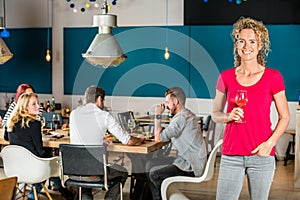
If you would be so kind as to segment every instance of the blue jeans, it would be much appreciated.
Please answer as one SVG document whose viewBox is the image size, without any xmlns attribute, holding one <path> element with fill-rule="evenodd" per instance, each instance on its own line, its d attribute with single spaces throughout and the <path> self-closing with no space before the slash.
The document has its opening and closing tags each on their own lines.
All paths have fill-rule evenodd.
<svg viewBox="0 0 300 200">
<path fill-rule="evenodd" d="M 274 175 L 275 167 L 275 160 L 274 156 L 270 156 L 264 157 L 256 155 L 252 156 L 230 156 L 222 155 L 219 173 L 217 191 L 217 200 L 238 200 L 243 184 L 244 180 L 244 176 L 247 175 L 248 183 L 248 188 L 251 200 L 267 200 Z"/>
<path fill-rule="evenodd" d="M 174 165 L 172 164 L 170 165 L 158 166 L 151 168 L 149 174 L 150 182 L 150 186 L 152 193 L 153 200 L 158 200 L 162 199 L 161 196 L 161 185 L 164 179 L 174 176 L 189 176 L 194 177 L 194 173 L 193 172 L 189 172 L 183 171 Z"/>
</svg>

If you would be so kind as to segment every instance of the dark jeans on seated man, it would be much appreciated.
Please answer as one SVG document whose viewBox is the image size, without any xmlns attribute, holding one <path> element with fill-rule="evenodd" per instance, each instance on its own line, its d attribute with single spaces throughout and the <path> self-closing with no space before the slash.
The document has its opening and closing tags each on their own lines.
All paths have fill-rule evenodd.
<svg viewBox="0 0 300 200">
<path fill-rule="evenodd" d="M 150 188 L 152 192 L 152 196 L 153 200 L 161 200 L 161 185 L 164 179 L 174 176 L 189 176 L 194 177 L 194 173 L 193 172 L 189 172 L 183 171 L 174 165 L 172 165 L 173 162 L 175 158 L 173 157 L 161 157 L 163 158 L 159 158 L 151 160 L 147 163 L 146 170 L 150 171 L 149 172 L 148 174 L 149 184 Z"/>
<path fill-rule="evenodd" d="M 175 157 L 166 156 L 164 155 L 165 149 L 163 149 L 147 154 L 143 154 L 131 153 L 125 154 L 131 159 L 132 167 L 132 175 L 134 176 L 133 189 L 131 196 L 131 200 L 152 200 L 152 196 L 149 184 L 150 184 L 149 178 L 148 173 L 149 175 L 149 170 L 154 166 L 161 165 L 162 163 L 165 164 L 170 164 L 174 161 Z"/>
<path fill-rule="evenodd" d="M 123 167 L 118 165 L 113 165 L 109 170 L 108 179 L 111 179 L 118 176 L 122 176 L 122 182 L 121 180 L 123 187 L 124 187 L 128 174 L 127 170 Z M 105 195 L 105 200 L 116 200 L 119 198 L 120 192 L 120 188 L 119 184 L 116 184 L 116 185 L 107 191 Z M 92 188 L 82 188 L 82 200 L 93 200 Z M 90 179 L 88 178 L 85 180 L 90 181 L 96 181 L 100 179 Z"/>
</svg>

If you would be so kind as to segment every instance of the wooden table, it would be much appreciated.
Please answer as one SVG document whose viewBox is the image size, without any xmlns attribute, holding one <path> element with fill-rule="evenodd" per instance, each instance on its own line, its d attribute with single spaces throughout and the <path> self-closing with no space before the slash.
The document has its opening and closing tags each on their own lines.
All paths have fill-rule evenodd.
<svg viewBox="0 0 300 200">
<path fill-rule="evenodd" d="M 164 146 L 170 142 L 159 142 L 149 141 L 145 141 L 145 143 L 141 145 L 137 146 L 132 146 L 124 145 L 120 143 L 113 143 L 113 145 L 107 147 L 107 150 L 111 152 L 118 152 L 133 153 L 146 154 L 150 153 L 162 148 Z"/>
<path fill-rule="evenodd" d="M 67 144 L 70 143 L 70 137 L 68 135 L 68 131 L 59 130 L 55 131 L 59 133 L 59 135 L 63 135 L 63 137 L 58 139 L 59 138 L 51 137 L 51 138 L 47 136 L 45 137 L 43 137 L 43 147 L 55 148 L 59 148 L 59 144 L 63 144 L 63 143 Z M 0 129 L 0 145 L 2 146 L 9 145 L 9 142 L 5 140 L 4 141 L 3 135 L 3 131 L 4 130 Z"/>
<path fill-rule="evenodd" d="M 132 146 L 124 145 L 120 143 L 113 143 L 113 145 L 107 147 L 107 150 L 111 152 L 117 152 L 132 153 L 147 154 L 162 148 L 165 145 L 169 143 L 167 142 L 163 142 L 145 141 L 145 143 L 141 145 L 137 146 Z M 43 145 L 44 147 L 55 148 L 59 148 L 59 145 L 64 143 L 65 144 L 69 144 L 70 142 L 70 138 L 68 135 L 68 131 L 58 130 L 56 131 L 60 134 L 58 135 L 63 135 L 64 137 L 57 139 L 59 138 L 50 137 L 52 138 L 43 137 Z M 8 141 L 4 140 L 3 136 L 3 132 L 1 128 L 0 130 L 1 134 L 0 135 L 0 145 L 2 146 L 9 145 Z"/>
</svg>

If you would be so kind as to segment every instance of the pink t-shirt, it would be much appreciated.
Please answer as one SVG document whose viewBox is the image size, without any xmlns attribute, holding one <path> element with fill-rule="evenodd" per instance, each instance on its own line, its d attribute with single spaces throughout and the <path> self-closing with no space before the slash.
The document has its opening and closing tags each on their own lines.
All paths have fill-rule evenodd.
<svg viewBox="0 0 300 200">
<path fill-rule="evenodd" d="M 236 90 L 247 90 L 248 96 L 248 100 L 247 105 L 243 107 L 246 123 L 243 124 L 232 122 L 227 123 L 224 132 L 224 140 L 222 150 L 222 154 L 229 155 L 233 155 L 250 156 L 252 151 L 260 144 L 268 139 L 272 134 L 270 115 L 270 107 L 274 95 L 279 92 L 285 90 L 284 81 L 282 75 L 276 70 L 266 67 L 264 73 L 259 81 L 251 86 L 242 86 L 237 82 L 235 74 L 235 68 L 223 71 L 218 79 L 216 89 L 221 92 L 226 94 L 227 98 L 227 112 L 230 112 L 236 105 L 234 101 Z M 271 155 L 275 155 L 275 147 L 271 150 Z"/>
</svg>

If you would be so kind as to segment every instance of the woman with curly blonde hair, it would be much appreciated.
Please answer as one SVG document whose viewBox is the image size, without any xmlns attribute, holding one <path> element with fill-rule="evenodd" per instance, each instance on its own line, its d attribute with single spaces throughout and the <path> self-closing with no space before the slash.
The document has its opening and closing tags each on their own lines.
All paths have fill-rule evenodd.
<svg viewBox="0 0 300 200">
<path fill-rule="evenodd" d="M 274 175 L 275 169 L 275 146 L 281 136 L 284 132 L 289 122 L 289 114 L 283 78 L 279 71 L 270 68 L 266 66 L 266 59 L 270 49 L 269 33 L 263 23 L 254 19 L 242 17 L 234 24 L 232 34 L 234 45 L 234 68 L 228 69 L 220 74 L 216 87 L 216 94 L 213 107 L 212 118 L 216 123 L 226 123 L 224 133 L 221 162 L 219 171 L 217 191 L 217 200 L 238 200 L 244 181 L 245 174 L 248 180 L 248 187 L 251 200 L 267 200 Z M 278 116 L 278 120 L 274 130 L 271 129 L 270 109 L 272 101 L 274 100 Z M 241 90 L 247 92 L 248 99 L 243 107 L 239 107 L 235 101 L 237 91 Z"/>
</svg>

